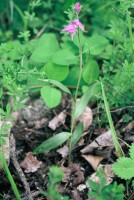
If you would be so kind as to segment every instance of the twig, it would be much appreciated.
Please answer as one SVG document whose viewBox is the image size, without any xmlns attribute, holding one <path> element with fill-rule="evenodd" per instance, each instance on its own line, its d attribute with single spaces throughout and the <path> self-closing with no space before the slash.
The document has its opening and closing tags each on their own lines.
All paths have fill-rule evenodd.
<svg viewBox="0 0 134 200">
<path fill-rule="evenodd" d="M 35 37 L 35 38 L 39 38 L 43 33 L 47 27 L 51 20 L 49 20 L 48 23 L 45 24 L 42 28 L 37 34 Z"/>
<path fill-rule="evenodd" d="M 128 199 L 129 200 L 133 200 L 134 198 L 134 192 L 133 192 Z"/>
<path fill-rule="evenodd" d="M 23 169 L 21 169 L 16 157 L 16 151 L 15 140 L 13 134 L 11 134 L 10 139 L 10 155 L 14 166 L 19 175 L 25 189 L 27 196 L 27 200 L 33 200 L 33 199 L 30 189 L 29 185 L 22 170 Z"/>
<path fill-rule="evenodd" d="M 126 109 L 129 109 L 134 108 L 134 106 L 128 106 L 124 107 L 111 110 L 109 111 L 112 113 L 119 112 L 120 110 L 120 112 Z M 105 111 L 95 112 L 96 109 L 97 108 L 93 109 L 93 115 L 99 115 L 97 114 L 107 113 Z"/>
<path fill-rule="evenodd" d="M 32 193 L 32 197 L 34 197 L 34 198 L 38 196 L 41 192 L 40 191 L 36 191 Z M 27 198 L 25 197 L 21 200 L 27 200 Z"/>
</svg>

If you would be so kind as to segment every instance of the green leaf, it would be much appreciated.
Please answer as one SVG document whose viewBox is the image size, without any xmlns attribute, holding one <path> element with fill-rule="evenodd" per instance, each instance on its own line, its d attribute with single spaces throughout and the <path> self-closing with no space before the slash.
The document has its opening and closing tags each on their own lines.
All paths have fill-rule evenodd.
<svg viewBox="0 0 134 200">
<path fill-rule="evenodd" d="M 6 113 L 1 107 L 0 109 L 0 114 L 5 115 L 6 115 Z"/>
<path fill-rule="evenodd" d="M 56 89 L 51 87 L 52 86 L 45 86 L 41 89 L 40 93 L 41 91 L 41 95 L 45 103 L 49 108 L 53 108 L 59 105 L 61 101 L 61 98 L 62 96 L 60 91 Z"/>
<path fill-rule="evenodd" d="M 132 159 L 134 160 L 134 144 L 132 144 L 129 150 L 129 154 Z"/>
<path fill-rule="evenodd" d="M 119 158 L 115 164 L 113 164 L 112 168 L 115 174 L 121 178 L 126 180 L 129 179 L 133 178 L 134 176 L 134 160 L 130 159 L 132 158 L 127 158 L 123 157 L 121 158 Z"/>
<path fill-rule="evenodd" d="M 44 79 L 39 79 L 42 81 L 48 83 L 50 83 L 56 86 L 62 90 L 63 91 L 69 94 L 71 94 L 70 90 L 64 85 L 58 81 L 54 80 L 46 79 L 42 80 Z"/>
<path fill-rule="evenodd" d="M 30 93 L 39 92 L 40 91 L 40 87 L 45 85 L 44 84 L 44 83 L 39 79 L 44 77 L 38 74 L 31 74 L 33 75 L 28 74 L 27 87 L 28 85 L 29 91 Z"/>
<path fill-rule="evenodd" d="M 8 103 L 6 106 L 6 109 L 8 115 L 11 111 L 11 104 Z"/>
<path fill-rule="evenodd" d="M 79 37 L 81 45 L 82 47 L 85 43 L 87 38 L 84 36 L 82 30 L 79 34 Z M 74 36 L 74 40 L 73 40 L 76 46 L 79 47 L 78 35 L 77 34 Z"/>
<path fill-rule="evenodd" d="M 56 148 L 62 144 L 70 137 L 70 133 L 68 132 L 62 132 L 58 134 L 57 134 L 54 136 L 45 141 L 34 150 L 33 153 L 35 154 L 47 152 L 55 148 Z"/>
<path fill-rule="evenodd" d="M 3 92 L 2 88 L 0 88 L 0 98 L 2 98 Z"/>
<path fill-rule="evenodd" d="M 53 62 L 59 65 L 69 65 L 74 64 L 78 61 L 78 57 L 75 56 L 71 51 L 67 50 L 59 50 L 58 52 L 54 54 L 53 58 Z"/>
<path fill-rule="evenodd" d="M 47 66 L 46 64 L 44 69 L 46 73 L 46 74 L 49 79 L 53 79 L 58 81 L 62 81 L 68 76 L 69 72 L 69 67 L 64 65 L 65 66 L 61 65 L 58 65 L 51 62 L 49 63 L 47 63 Z"/>
<path fill-rule="evenodd" d="M 105 37 L 97 35 L 95 35 L 87 39 L 85 43 L 83 52 L 91 51 L 90 52 L 90 54 L 93 55 L 98 55 L 105 49 L 109 42 L 108 41 Z"/>
<path fill-rule="evenodd" d="M 94 82 L 98 79 L 99 75 L 99 68 L 98 63 L 94 60 L 89 60 L 89 61 L 86 66 L 86 67 L 83 72 L 82 76 L 85 82 L 89 84 L 93 83 Z"/>
<path fill-rule="evenodd" d="M 96 83 L 92 85 L 84 94 L 81 98 L 76 108 L 76 110 L 74 114 L 75 119 L 79 117 L 83 112 L 87 105 L 93 93 L 94 89 L 98 83 Z"/>
<path fill-rule="evenodd" d="M 32 55 L 31 56 L 31 60 L 35 62 L 38 62 L 43 63 L 51 61 L 52 59 L 53 54 L 59 50 L 60 49 L 58 43 L 58 42 L 54 34 L 44 34 L 39 40 L 37 43 L 37 46 L 36 44 L 35 49 Z"/>
<path fill-rule="evenodd" d="M 71 94 L 70 90 L 65 86 L 61 83 L 55 80 L 49 80 L 49 82 L 58 87 L 65 92 L 69 94 Z"/>
<path fill-rule="evenodd" d="M 83 132 L 83 123 L 79 123 L 75 129 L 72 136 L 72 141 L 71 148 L 75 147 L 74 146 L 79 140 L 80 139 Z"/>
<path fill-rule="evenodd" d="M 96 191 L 97 193 L 98 189 L 98 185 L 91 179 L 90 180 L 89 178 L 88 183 L 92 190 Z"/>
<path fill-rule="evenodd" d="M 116 152 L 116 155 L 119 157 L 123 155 L 122 152 L 122 150 L 117 137 L 115 128 L 113 122 L 110 110 L 109 104 L 107 100 L 106 94 L 104 88 L 104 86 L 102 82 L 100 82 L 101 84 L 102 94 L 104 102 L 106 112 L 107 116 L 111 131 L 112 135 L 112 137 L 114 144 Z"/>
<path fill-rule="evenodd" d="M 78 82 L 80 70 L 79 67 L 75 66 L 71 68 L 68 76 L 63 82 L 64 85 L 73 86 L 75 87 L 75 85 L 76 87 Z M 83 77 L 80 82 L 80 86 L 81 86 L 86 83 L 83 81 Z"/>
</svg>

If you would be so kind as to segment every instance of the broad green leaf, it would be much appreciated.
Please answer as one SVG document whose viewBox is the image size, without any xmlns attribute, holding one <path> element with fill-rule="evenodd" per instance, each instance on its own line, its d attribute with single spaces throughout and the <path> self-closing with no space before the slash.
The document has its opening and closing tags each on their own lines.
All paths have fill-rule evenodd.
<svg viewBox="0 0 134 200">
<path fill-rule="evenodd" d="M 134 176 L 134 160 L 130 159 L 132 158 L 127 158 L 123 157 L 121 158 L 119 158 L 115 164 L 113 164 L 112 168 L 115 174 L 121 178 L 126 180 L 129 179 L 133 178 Z"/>
<path fill-rule="evenodd" d="M 33 153 L 35 154 L 47 152 L 55 148 L 56 148 L 62 144 L 70 137 L 70 133 L 68 132 L 62 132 L 58 134 L 57 134 L 54 136 L 45 141 L 34 150 Z"/>
<path fill-rule="evenodd" d="M 73 133 L 72 137 L 72 141 L 71 148 L 75 147 L 74 146 L 79 140 L 80 139 L 83 132 L 83 123 L 79 123 L 81 124 L 78 124 Z"/>
<path fill-rule="evenodd" d="M 75 119 L 79 117 L 83 112 L 87 105 L 89 101 L 89 100 L 91 97 L 93 93 L 94 89 L 98 83 L 96 83 L 92 85 L 85 93 L 81 98 L 76 108 L 76 110 L 74 114 Z"/>
<path fill-rule="evenodd" d="M 83 46 L 85 43 L 87 38 L 84 36 L 82 30 L 79 34 L 81 46 Z M 78 37 L 77 33 L 74 37 L 74 40 L 73 40 L 76 46 L 79 47 Z"/>
<path fill-rule="evenodd" d="M 74 66 L 74 67 L 71 68 L 68 76 L 63 82 L 64 85 L 67 85 L 72 87 L 73 85 L 75 88 L 75 85 L 76 87 L 78 82 L 80 70 L 79 67 Z M 86 83 L 83 81 L 83 77 L 80 82 L 80 86 L 84 85 Z"/>
<path fill-rule="evenodd" d="M 83 72 L 82 76 L 85 82 L 89 84 L 90 84 L 97 80 L 99 76 L 99 68 L 98 63 L 94 60 L 89 60 L 89 61 L 86 66 Z"/>
<path fill-rule="evenodd" d="M 47 76 L 49 79 L 53 79 L 58 81 L 62 81 L 68 76 L 69 72 L 69 67 L 64 65 L 65 66 L 61 65 L 58 65 L 51 62 L 49 63 L 47 63 L 44 68 L 45 71 Z"/>
<path fill-rule="evenodd" d="M 59 65 L 69 65 L 74 64 L 78 61 L 78 57 L 74 55 L 75 54 L 68 50 L 59 50 L 58 52 L 53 55 L 53 62 Z"/>
<path fill-rule="evenodd" d="M 51 87 L 52 86 L 44 86 L 41 90 L 41 95 L 45 103 L 49 108 L 53 108 L 59 105 L 61 101 L 61 98 L 62 96 L 60 91 L 56 89 Z"/>
<path fill-rule="evenodd" d="M 31 56 L 31 60 L 35 62 L 38 62 L 43 63 L 51 61 L 52 59 L 53 54 L 59 50 L 60 49 L 56 38 L 54 34 L 44 34 L 39 40 L 37 43 L 37 46 L 36 44 L 35 49 L 32 55 Z"/>
<path fill-rule="evenodd" d="M 105 37 L 97 35 L 95 35 L 93 36 L 89 38 L 88 37 L 85 43 L 83 52 L 91 51 L 90 52 L 90 54 L 93 55 L 98 55 L 105 49 L 109 42 L 108 41 Z"/>
</svg>

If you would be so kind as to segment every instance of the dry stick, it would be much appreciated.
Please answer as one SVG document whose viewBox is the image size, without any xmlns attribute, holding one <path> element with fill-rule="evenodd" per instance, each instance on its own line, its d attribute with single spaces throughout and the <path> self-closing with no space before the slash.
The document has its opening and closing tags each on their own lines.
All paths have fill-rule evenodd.
<svg viewBox="0 0 134 200">
<path fill-rule="evenodd" d="M 14 166 L 19 175 L 25 189 L 27 195 L 27 199 L 29 200 L 33 200 L 33 199 L 30 189 L 29 185 L 21 168 L 20 167 L 20 166 L 16 158 L 16 151 L 15 140 L 13 134 L 11 134 L 10 139 L 10 155 Z"/>
</svg>

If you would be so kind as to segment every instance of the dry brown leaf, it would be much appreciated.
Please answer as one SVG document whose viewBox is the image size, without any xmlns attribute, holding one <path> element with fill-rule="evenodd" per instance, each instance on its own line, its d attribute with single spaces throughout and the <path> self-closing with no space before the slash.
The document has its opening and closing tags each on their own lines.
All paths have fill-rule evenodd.
<svg viewBox="0 0 134 200">
<path fill-rule="evenodd" d="M 20 118 L 20 112 L 18 111 L 16 111 L 12 113 L 12 117 L 15 119 L 11 122 L 13 126 L 15 126 L 18 120 L 19 122 Z"/>
<path fill-rule="evenodd" d="M 67 145 L 62 146 L 64 147 L 58 149 L 57 151 L 60 155 L 61 153 L 62 158 L 64 158 L 68 155 L 69 151 L 69 149 Z"/>
<path fill-rule="evenodd" d="M 108 131 L 104 133 L 98 137 L 91 143 L 80 151 L 83 153 L 87 153 L 91 152 L 95 149 L 101 147 L 105 147 L 110 146 L 111 148 L 114 144 L 113 145 L 112 134 L 110 130 L 108 130 Z"/>
<path fill-rule="evenodd" d="M 78 117 L 76 121 L 83 122 L 84 130 L 87 130 L 92 123 L 92 110 L 88 107 L 86 107 L 82 114 L 81 114 L 79 118 Z"/>
<path fill-rule="evenodd" d="M 106 185 L 108 185 L 113 181 L 113 177 L 115 176 L 112 170 L 112 165 L 110 164 L 102 165 L 101 163 L 98 167 L 98 170 L 101 169 L 103 170 L 105 175 L 106 181 Z"/>
<path fill-rule="evenodd" d="M 82 157 L 84 157 L 96 172 L 97 169 L 99 164 L 104 158 L 99 156 L 87 155 L 82 155 Z"/>
<path fill-rule="evenodd" d="M 114 173 L 113 173 L 112 169 L 112 165 L 108 164 L 104 165 L 100 164 L 97 169 L 97 170 L 102 169 L 104 171 L 104 175 L 106 179 L 106 185 L 108 185 L 113 182 Z M 99 183 L 100 181 L 99 177 L 97 176 L 96 172 L 94 173 L 88 178 L 94 181 L 95 183 Z"/>
<path fill-rule="evenodd" d="M 123 132 L 127 131 L 127 132 L 132 130 L 133 128 L 134 130 L 134 120 L 132 121 L 128 124 L 127 125 L 127 126 L 122 129 Z"/>
<path fill-rule="evenodd" d="M 84 181 L 84 175 L 82 170 L 81 172 L 81 168 L 79 164 L 75 163 L 72 164 L 68 167 L 66 167 L 62 166 L 62 169 L 64 173 L 64 177 L 63 182 L 67 182 L 66 183 L 70 182 L 70 184 L 74 186 L 78 185 Z"/>
<path fill-rule="evenodd" d="M 81 198 L 78 190 L 76 189 L 75 188 L 72 192 L 72 196 L 73 200 L 82 200 L 82 198 Z"/>
<path fill-rule="evenodd" d="M 49 123 L 48 125 L 50 129 L 51 128 L 53 130 L 54 130 L 60 126 L 61 125 L 65 123 L 65 120 L 67 115 L 65 110 L 63 111 L 58 115 L 53 118 Z"/>
<path fill-rule="evenodd" d="M 38 161 L 36 157 L 32 155 L 32 152 L 28 152 L 27 154 L 26 152 L 26 156 L 24 160 L 20 163 L 20 167 L 21 167 L 26 170 L 24 171 L 27 173 L 33 172 L 36 172 L 39 167 L 40 169 L 40 167 L 42 163 L 41 161 Z"/>
<path fill-rule="evenodd" d="M 87 130 L 92 123 L 92 117 L 93 119 L 92 115 L 92 111 L 87 105 L 83 112 L 76 120 L 76 122 L 83 122 L 84 130 Z M 71 101 L 72 105 L 71 107 L 73 108 L 71 108 L 73 113 L 74 108 L 73 101 L 72 103 Z M 75 106 L 77 106 L 80 100 L 79 97 L 76 101 L 77 105 Z"/>
</svg>

